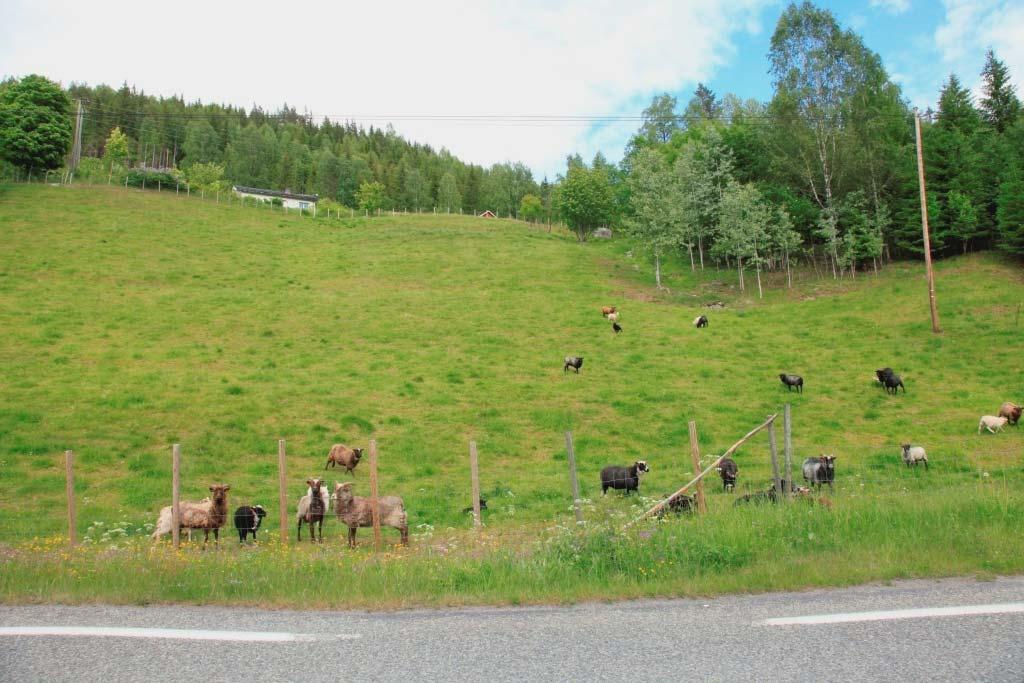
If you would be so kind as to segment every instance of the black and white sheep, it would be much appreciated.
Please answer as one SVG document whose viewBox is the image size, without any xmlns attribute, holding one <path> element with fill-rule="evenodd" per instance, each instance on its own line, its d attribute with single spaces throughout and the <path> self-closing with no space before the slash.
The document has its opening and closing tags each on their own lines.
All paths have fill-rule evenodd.
<svg viewBox="0 0 1024 683">
<path fill-rule="evenodd" d="M 779 376 L 781 382 L 786 386 L 788 391 L 791 391 L 796 386 L 798 393 L 802 393 L 804 382 L 803 378 L 798 375 L 784 373 L 780 373 Z"/>
<path fill-rule="evenodd" d="M 707 317 L 705 315 L 701 315 L 694 319 L 693 323 L 696 328 L 703 328 L 708 327 L 709 322 Z"/>
<path fill-rule="evenodd" d="M 584 359 L 582 357 L 570 356 L 566 356 L 564 360 L 563 372 L 566 372 L 570 367 L 574 369 L 578 375 Z"/>
<path fill-rule="evenodd" d="M 600 474 L 601 478 L 602 494 L 606 493 L 609 488 L 616 489 L 625 489 L 626 493 L 639 490 L 641 474 L 650 471 L 646 461 L 639 460 L 629 467 L 615 466 L 607 466 L 602 469 Z"/>
<path fill-rule="evenodd" d="M 906 443 L 901 445 L 902 453 L 902 459 L 905 465 L 910 466 L 916 466 L 919 462 L 923 462 L 926 470 L 928 469 L 928 460 L 926 452 L 924 448 L 919 446 L 913 446 L 910 444 Z"/>
<path fill-rule="evenodd" d="M 733 490 L 738 476 L 738 466 L 735 461 L 730 458 L 723 458 L 716 468 L 722 480 L 724 490 L 729 491 Z"/>
<path fill-rule="evenodd" d="M 613 322 L 612 325 L 613 332 L 616 334 L 620 333 L 622 331 L 622 327 L 616 322 Z"/>
<path fill-rule="evenodd" d="M 802 467 L 803 477 L 810 485 L 819 487 L 826 482 L 831 489 L 833 485 L 835 474 L 835 455 L 823 455 L 816 458 L 812 457 L 805 460 Z"/>
<path fill-rule="evenodd" d="M 244 543 L 250 532 L 254 541 L 257 539 L 257 533 L 263 519 L 267 514 L 262 505 L 255 505 L 253 506 L 242 506 L 236 509 L 234 513 L 234 527 L 239 532 L 240 543 Z"/>
</svg>

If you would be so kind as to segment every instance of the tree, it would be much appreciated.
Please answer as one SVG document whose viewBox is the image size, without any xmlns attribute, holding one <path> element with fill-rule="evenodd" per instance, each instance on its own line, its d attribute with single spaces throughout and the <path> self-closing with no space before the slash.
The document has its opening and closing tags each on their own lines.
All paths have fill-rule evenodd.
<svg viewBox="0 0 1024 683">
<path fill-rule="evenodd" d="M 734 164 L 732 154 L 714 125 L 706 125 L 692 128 L 687 134 L 694 136 L 683 145 L 675 164 L 675 173 L 678 179 L 680 191 L 693 213 L 693 234 L 696 238 L 701 268 L 704 268 L 705 245 L 711 243 L 718 231 L 720 205 L 725 188 L 733 181 Z"/>
<path fill-rule="evenodd" d="M 106 162 L 108 173 L 111 173 L 115 165 L 126 165 L 130 159 L 129 144 L 128 137 L 123 133 L 119 127 L 115 127 L 111 132 L 106 141 L 104 148 L 104 153 L 103 157 Z"/>
<path fill-rule="evenodd" d="M 185 136 L 182 146 L 182 150 L 184 154 L 183 166 L 198 163 L 219 162 L 223 159 L 221 138 L 207 118 L 190 121 L 185 129 Z"/>
<path fill-rule="evenodd" d="M 947 197 L 947 208 L 951 236 L 961 242 L 963 254 L 966 254 L 971 240 L 979 235 L 979 226 L 978 213 L 969 196 L 953 189 Z"/>
<path fill-rule="evenodd" d="M 538 197 L 532 194 L 526 194 L 522 200 L 519 209 L 519 218 L 534 223 L 543 218 L 545 210 L 542 200 Z"/>
<path fill-rule="evenodd" d="M 756 268 L 759 297 L 763 297 L 763 292 L 760 274 L 764 251 L 767 247 L 768 237 L 767 229 L 771 219 L 771 215 L 758 190 L 751 184 L 741 185 L 733 181 L 726 186 L 721 199 L 720 236 L 714 248 L 733 256 L 736 260 L 738 270 L 740 290 L 745 291 L 744 270 L 751 262 Z"/>
<path fill-rule="evenodd" d="M 385 185 L 378 181 L 360 183 L 356 196 L 359 208 L 372 213 L 381 208 L 384 208 L 388 202 Z"/>
<path fill-rule="evenodd" d="M 1016 121 L 1020 113 L 1021 104 L 1015 93 L 1015 87 L 1009 84 L 1009 74 L 1005 63 L 995 57 L 993 50 L 989 49 L 986 54 L 986 63 L 981 73 L 983 81 L 982 88 L 983 96 L 980 102 L 981 108 L 985 119 L 997 132 L 1002 133 Z"/>
<path fill-rule="evenodd" d="M 70 101 L 59 85 L 39 75 L 29 75 L 17 82 L 7 86 L 0 95 L 0 157 L 30 173 L 34 170 L 52 170 L 62 165 L 72 137 L 72 125 L 70 117 Z"/>
<path fill-rule="evenodd" d="M 653 254 L 655 262 L 655 280 L 657 289 L 663 289 L 661 281 L 661 258 L 667 250 L 677 247 L 686 241 L 680 230 L 682 214 L 682 195 L 679 191 L 677 179 L 668 167 L 661 153 L 651 149 L 642 149 L 634 155 L 629 180 L 632 216 L 626 223 L 627 229 L 638 243 Z M 690 244 L 691 264 L 693 269 L 692 239 Z"/>
<path fill-rule="evenodd" d="M 461 210 L 462 202 L 455 176 L 450 170 L 442 176 L 438 188 L 438 203 L 439 207 L 449 213 L 453 211 L 459 212 Z"/>
<path fill-rule="evenodd" d="M 568 169 L 568 173 L 559 190 L 559 202 L 561 213 L 570 227 L 575 231 L 580 242 L 584 242 L 592 230 L 608 222 L 614 210 L 614 196 L 607 175 L 600 169 L 589 169 L 582 165 L 573 165 Z"/>
<path fill-rule="evenodd" d="M 643 122 L 640 129 L 641 134 L 651 142 L 666 143 L 671 139 L 673 132 L 679 129 L 679 118 L 675 112 L 677 105 L 676 98 L 666 93 L 654 97 L 650 105 L 642 111 Z"/>
<path fill-rule="evenodd" d="M 222 180 L 225 170 L 223 164 L 211 163 L 194 163 L 185 170 L 186 177 L 190 186 L 201 191 L 211 192 L 215 192 L 226 188 L 226 184 Z"/>
<path fill-rule="evenodd" d="M 1019 174 L 1015 174 L 1001 185 L 997 215 L 997 219 L 1000 238 L 1000 248 L 1006 251 L 1024 257 L 1024 181 Z"/>
<path fill-rule="evenodd" d="M 316 179 L 315 184 L 316 192 L 322 197 L 334 200 L 339 200 L 342 171 L 341 161 L 328 149 L 320 152 L 318 158 L 316 169 Z"/>
<path fill-rule="evenodd" d="M 413 208 L 417 212 L 423 207 L 431 204 L 430 189 L 430 185 L 419 169 L 407 167 L 403 177 L 403 199 L 406 205 Z"/>
</svg>

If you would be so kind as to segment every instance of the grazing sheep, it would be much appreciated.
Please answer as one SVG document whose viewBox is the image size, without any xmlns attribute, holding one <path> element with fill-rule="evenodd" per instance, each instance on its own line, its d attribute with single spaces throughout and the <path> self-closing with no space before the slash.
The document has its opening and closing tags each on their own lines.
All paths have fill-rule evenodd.
<svg viewBox="0 0 1024 683">
<path fill-rule="evenodd" d="M 657 512 L 657 517 L 661 518 L 665 516 L 666 512 L 678 514 L 692 513 L 696 511 L 697 506 L 695 497 L 684 494 L 680 494 Z M 668 494 L 664 494 L 662 498 L 669 498 Z"/>
<path fill-rule="evenodd" d="M 320 533 L 320 542 L 322 542 L 322 525 L 328 506 L 328 495 L 320 479 L 307 479 L 308 493 L 300 499 L 297 512 L 297 530 L 298 540 L 301 541 L 301 529 L 304 522 L 310 526 L 311 542 L 316 542 L 316 531 L 318 526 Z"/>
<path fill-rule="evenodd" d="M 1003 417 L 1007 418 L 1008 422 L 1012 427 L 1017 425 L 1024 410 L 1021 406 L 1011 402 L 1004 402 L 1001 406 L 999 412 L 999 417 Z"/>
<path fill-rule="evenodd" d="M 796 386 L 798 393 L 802 393 L 804 382 L 803 378 L 801 376 L 783 373 L 780 373 L 779 377 L 782 383 L 786 386 L 788 391 L 791 391 Z"/>
<path fill-rule="evenodd" d="M 571 366 L 575 370 L 577 374 L 582 366 L 584 360 L 582 357 L 566 356 L 564 360 L 563 372 L 566 372 Z"/>
<path fill-rule="evenodd" d="M 630 491 L 638 491 L 640 482 L 641 474 L 650 471 L 646 461 L 639 460 L 629 467 L 615 466 L 605 466 L 600 473 L 603 496 L 609 488 L 618 489 L 625 489 L 627 496 Z"/>
<path fill-rule="evenodd" d="M 905 443 L 901 445 L 902 451 L 902 461 L 908 466 L 916 466 L 919 462 L 923 462 L 926 470 L 928 469 L 928 460 L 926 452 L 924 448 L 919 446 L 914 446 Z"/>
<path fill-rule="evenodd" d="M 487 503 L 486 499 L 480 498 L 479 501 L 481 511 L 487 510 Z M 468 507 L 463 509 L 463 513 L 472 513 L 474 509 L 472 505 Z"/>
<path fill-rule="evenodd" d="M 253 506 L 242 506 L 236 509 L 234 516 L 234 527 L 239 532 L 240 543 L 243 543 L 250 532 L 255 542 L 257 538 L 257 533 L 263 519 L 267 514 L 262 505 L 255 505 Z"/>
<path fill-rule="evenodd" d="M 716 469 L 718 471 L 723 483 L 723 487 L 725 491 L 730 491 L 734 490 L 736 481 L 738 477 L 738 466 L 735 461 L 728 457 L 722 459 Z"/>
<path fill-rule="evenodd" d="M 879 381 L 881 382 L 887 393 L 891 393 L 894 395 L 898 392 L 898 388 L 902 387 L 905 394 L 907 392 L 900 376 L 891 371 L 891 369 L 885 368 L 890 371 L 879 376 Z M 880 371 L 876 371 L 876 376 Z"/>
<path fill-rule="evenodd" d="M 875 373 L 877 380 L 884 385 L 886 377 L 895 374 L 891 367 L 887 367 L 880 369 L 876 369 Z"/>
<path fill-rule="evenodd" d="M 703 328 L 708 327 L 709 322 L 707 317 L 705 315 L 701 315 L 694 319 L 693 323 L 696 328 Z"/>
<path fill-rule="evenodd" d="M 618 322 L 620 313 L 616 312 L 613 312 L 606 315 L 607 319 L 613 323 Z"/>
<path fill-rule="evenodd" d="M 802 468 L 804 479 L 810 484 L 819 488 L 823 483 L 827 483 L 832 490 L 835 473 L 835 455 L 823 455 L 816 458 L 807 458 L 804 462 Z"/>
<path fill-rule="evenodd" d="M 358 527 L 372 527 L 372 511 L 370 498 L 353 496 L 351 482 L 336 482 L 334 490 L 335 512 L 338 519 L 348 527 L 348 545 L 353 548 L 356 544 L 356 535 Z M 400 531 L 402 545 L 408 546 L 408 534 L 407 515 L 402 498 L 395 496 L 378 497 L 378 514 L 381 526 L 393 527 Z"/>
<path fill-rule="evenodd" d="M 991 433 L 996 433 L 1002 430 L 1003 426 L 1009 422 L 1007 417 L 986 415 L 981 417 L 978 427 L 978 434 L 980 434 L 983 427 Z"/>
<path fill-rule="evenodd" d="M 204 543 L 208 542 L 209 531 L 213 530 L 215 541 L 219 543 L 219 530 L 225 523 L 228 515 L 227 492 L 232 488 L 228 485 L 212 485 L 208 488 L 212 494 L 212 498 L 207 498 L 199 502 L 179 502 L 179 529 L 202 529 L 204 533 Z M 154 539 L 171 532 L 173 527 L 172 512 L 172 506 L 166 506 L 160 510 L 155 530 L 150 537 Z"/>
<path fill-rule="evenodd" d="M 325 465 L 325 471 L 329 467 L 341 466 L 345 468 L 347 472 L 354 476 L 354 469 L 359 463 L 364 450 L 361 448 L 351 448 L 343 444 L 334 444 L 331 448 L 329 454 L 328 459 Z"/>
<path fill-rule="evenodd" d="M 778 503 L 780 499 L 773 483 L 767 489 L 740 496 L 734 503 L 734 507 L 738 507 L 742 505 L 751 504 Z M 799 486 L 792 487 L 792 493 L 798 498 L 805 499 L 814 501 L 810 497 L 811 490 L 807 487 Z M 785 491 L 789 483 L 782 479 L 783 497 L 785 496 Z M 823 498 L 818 501 L 827 507 L 831 507 L 831 503 L 821 502 L 827 500 Z"/>
<path fill-rule="evenodd" d="M 614 306 L 605 306 L 601 309 L 603 317 L 608 317 L 609 315 L 617 312 L 617 308 Z"/>
<path fill-rule="evenodd" d="M 620 333 L 622 331 L 622 327 L 616 322 L 613 322 L 612 325 L 613 332 L 616 334 Z"/>
</svg>

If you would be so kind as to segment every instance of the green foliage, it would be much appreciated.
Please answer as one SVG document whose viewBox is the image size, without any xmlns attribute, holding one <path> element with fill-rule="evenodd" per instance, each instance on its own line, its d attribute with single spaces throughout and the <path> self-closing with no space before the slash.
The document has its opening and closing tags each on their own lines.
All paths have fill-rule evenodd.
<svg viewBox="0 0 1024 683">
<path fill-rule="evenodd" d="M 589 169 L 581 164 L 571 166 L 564 181 L 561 185 L 559 199 L 561 213 L 570 227 L 574 230 L 580 243 L 584 241 L 592 230 L 606 224 L 611 219 L 614 209 L 614 197 L 607 174 L 601 168 Z"/>
<path fill-rule="evenodd" d="M 519 211 L 519 218 L 529 222 L 537 222 L 543 218 L 544 214 L 544 206 L 542 200 L 538 197 L 531 194 L 527 194 L 523 198 L 520 204 Z"/>
<path fill-rule="evenodd" d="M 221 138 L 208 119 L 198 119 L 189 122 L 185 129 L 185 138 L 182 145 L 184 156 L 182 163 L 183 167 L 188 167 L 195 164 L 203 164 L 220 162 L 223 156 L 222 152 L 223 146 Z"/>
<path fill-rule="evenodd" d="M 372 182 L 365 182 L 361 184 L 357 193 L 356 198 L 359 209 L 373 213 L 380 209 L 387 207 L 390 202 L 386 194 L 386 188 L 381 182 L 374 181 Z"/>
<path fill-rule="evenodd" d="M 220 191 L 226 191 L 231 186 L 223 180 L 224 172 L 224 165 L 216 163 L 205 163 L 197 162 L 190 165 L 185 172 L 185 176 L 193 191 L 204 191 L 208 193 Z"/>
<path fill-rule="evenodd" d="M 462 205 L 462 199 L 454 173 L 446 172 L 441 178 L 438 189 L 438 208 L 446 212 L 460 212 Z"/>
<path fill-rule="evenodd" d="M 993 50 L 989 49 L 986 54 L 986 63 L 981 73 L 982 77 L 982 88 L 983 96 L 980 102 L 985 120 L 990 125 L 999 133 L 1003 133 L 1017 121 L 1020 115 L 1021 105 L 1020 100 L 1016 97 L 1015 87 L 1009 83 L 1010 78 L 1008 70 L 1004 62 L 996 58 Z"/>
<path fill-rule="evenodd" d="M 27 171 L 44 171 L 59 168 L 63 163 L 71 142 L 72 126 L 70 115 L 70 101 L 59 85 L 39 75 L 28 75 L 16 83 L 8 84 L 0 93 L 0 157 L 17 167 Z"/>
<path fill-rule="evenodd" d="M 125 177 L 125 182 L 128 187 L 151 189 L 156 190 L 160 188 L 173 188 L 180 182 L 178 177 L 170 173 L 157 171 L 151 171 L 143 169 L 134 169 L 127 171 Z"/>
<path fill-rule="evenodd" d="M 1024 256 L 1024 180 L 1019 176 L 1008 179 L 1001 185 L 1000 189 L 998 215 L 998 227 L 1001 239 L 1001 248 L 1019 256 Z"/>
<path fill-rule="evenodd" d="M 103 157 L 108 173 L 112 172 L 115 166 L 127 167 L 131 159 L 130 154 L 128 137 L 123 133 L 119 127 L 115 127 L 111 132 L 106 141 L 104 148 L 104 155 Z"/>
</svg>

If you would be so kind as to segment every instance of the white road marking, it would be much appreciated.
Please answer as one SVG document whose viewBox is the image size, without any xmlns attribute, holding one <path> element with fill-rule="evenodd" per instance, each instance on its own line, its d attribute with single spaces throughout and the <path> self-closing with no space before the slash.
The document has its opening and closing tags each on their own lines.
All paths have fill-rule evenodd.
<svg viewBox="0 0 1024 683">
<path fill-rule="evenodd" d="M 360 638 L 361 634 L 308 634 L 280 632 L 237 631 L 124 627 L 54 626 L 18 626 L 16 627 L 0 627 L 0 636 L 106 637 L 192 640 L 217 641 L 274 642 L 308 642 L 318 640 L 347 640 Z"/>
<path fill-rule="evenodd" d="M 765 620 L 761 623 L 768 625 L 809 625 L 907 619 L 1016 613 L 1024 613 L 1024 602 L 960 606 L 859 612 L 773 618 Z"/>
</svg>

